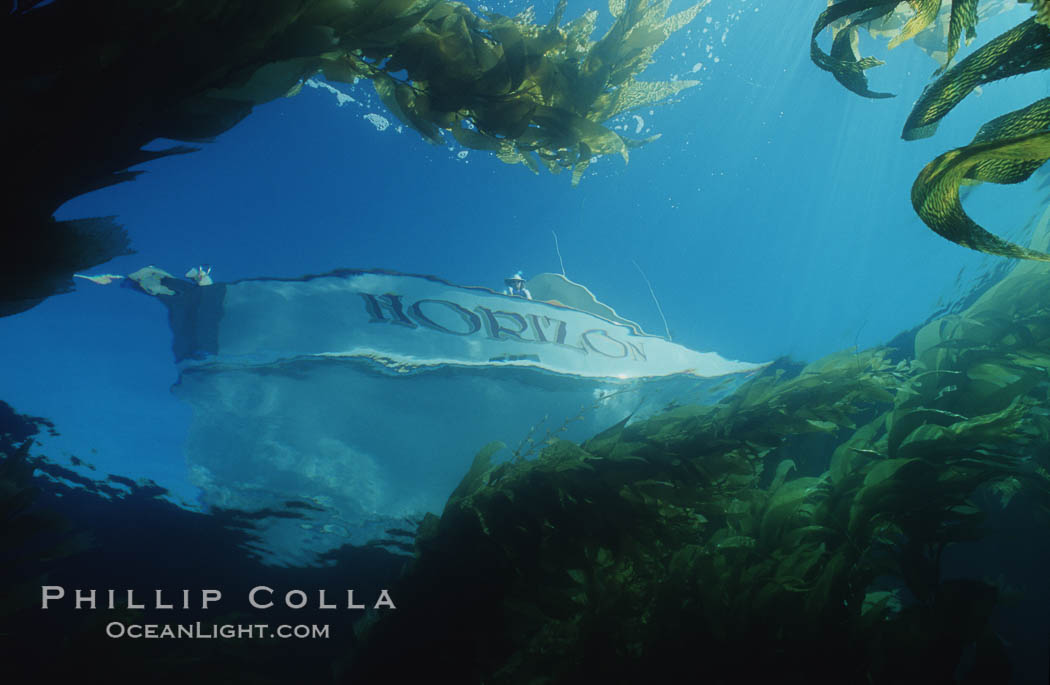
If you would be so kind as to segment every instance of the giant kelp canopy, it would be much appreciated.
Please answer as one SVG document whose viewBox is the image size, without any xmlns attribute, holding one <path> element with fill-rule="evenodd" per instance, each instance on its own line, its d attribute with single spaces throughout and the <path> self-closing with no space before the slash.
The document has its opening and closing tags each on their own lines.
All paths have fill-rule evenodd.
<svg viewBox="0 0 1050 685">
<path fill-rule="evenodd" d="M 858 47 L 858 31 L 863 28 L 875 35 L 890 37 L 889 48 L 930 34 L 926 47 L 939 42 L 943 61 L 936 81 L 927 86 L 905 123 L 902 138 L 912 140 L 933 135 L 940 120 L 977 87 L 1006 78 L 1050 68 L 1050 5 L 1044 0 L 1030 0 L 1035 15 L 989 42 L 952 67 L 961 40 L 973 41 L 980 18 L 978 0 L 844 0 L 830 5 L 817 19 L 811 37 L 811 57 L 816 65 L 832 73 L 839 82 L 857 94 L 872 98 L 893 97 L 890 93 L 870 91 L 865 71 L 884 63 L 875 57 L 861 57 Z M 912 204 L 923 221 L 938 234 L 961 245 L 991 254 L 1050 262 L 1050 254 L 1030 250 L 995 236 L 973 221 L 963 209 L 959 195 L 959 186 L 987 182 L 1010 184 L 1025 181 L 1050 158 L 1050 100 L 1045 99 L 984 124 L 969 145 L 945 153 L 925 166 L 912 187 Z M 826 53 L 818 46 L 817 37 L 830 26 L 833 34 L 831 53 Z"/>
<path fill-rule="evenodd" d="M 438 0 L 116 0 L 106 2 L 15 0 L 0 20 L 0 46 L 5 62 L 3 124 L 6 137 L 5 158 L 14 173 L 0 241 L 0 315 L 22 311 L 53 293 L 70 290 L 72 273 L 129 252 L 127 234 L 110 219 L 57 222 L 51 214 L 72 197 L 135 177 L 128 168 L 159 157 L 192 151 L 187 146 L 147 152 L 141 147 L 158 138 L 204 142 L 233 126 L 260 104 L 297 91 L 305 79 L 318 72 L 333 81 L 371 80 L 382 101 L 397 117 L 435 143 L 447 133 L 464 146 L 492 152 L 503 161 L 556 172 L 570 168 L 574 185 L 593 158 L 611 153 L 627 159 L 629 148 L 648 142 L 628 139 L 602 124 L 618 114 L 668 99 L 696 81 L 648 82 L 638 79 L 658 47 L 674 32 L 692 20 L 708 0 L 666 17 L 671 0 L 610 0 L 614 23 L 601 38 L 593 38 L 598 15 L 594 9 L 564 24 L 565 0 L 546 23 L 538 24 L 531 9 L 513 17 L 474 11 L 461 3 Z"/>
</svg>

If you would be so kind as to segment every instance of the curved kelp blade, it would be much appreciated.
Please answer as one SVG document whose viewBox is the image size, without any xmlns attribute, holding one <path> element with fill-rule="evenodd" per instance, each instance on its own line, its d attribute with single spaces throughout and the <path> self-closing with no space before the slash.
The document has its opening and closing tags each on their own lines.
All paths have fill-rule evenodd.
<svg viewBox="0 0 1050 685">
<path fill-rule="evenodd" d="M 988 43 L 952 68 L 927 88 L 914 107 L 905 124 L 902 135 L 905 140 L 915 140 L 933 135 L 940 120 L 978 86 L 1016 75 L 1050 68 L 1050 29 L 1036 22 L 1035 16 Z"/>
<path fill-rule="evenodd" d="M 984 124 L 971 143 L 991 142 L 1046 131 L 1050 126 L 1050 98 L 1045 98 L 1028 106 L 997 118 Z M 992 159 L 976 164 L 966 177 L 977 182 L 986 181 L 1005 184 L 1025 182 L 1046 160 L 1034 156 L 1032 159 L 1022 160 Z"/>
<path fill-rule="evenodd" d="M 976 36 L 976 26 L 979 21 L 977 11 L 978 0 L 955 0 L 952 5 L 949 26 L 947 52 L 944 65 L 934 73 L 938 75 L 947 69 L 958 50 L 960 38 L 965 30 L 965 38 L 968 45 Z"/>
<path fill-rule="evenodd" d="M 959 187 L 965 181 L 989 181 L 999 183 L 1017 183 L 1026 179 L 1050 158 L 1050 97 L 987 124 L 981 131 L 986 135 L 989 128 L 1010 131 L 1016 135 L 972 143 L 968 146 L 945 153 L 926 166 L 915 181 L 912 190 L 912 202 L 916 211 L 926 224 L 938 234 L 954 242 L 978 251 L 1009 257 L 1050 262 L 1050 255 L 1019 246 L 996 236 L 975 223 L 964 211 L 959 195 Z"/>
<path fill-rule="evenodd" d="M 869 89 L 865 70 L 885 63 L 874 57 L 860 57 L 856 42 L 856 26 L 851 22 L 837 32 L 834 38 L 830 55 L 822 51 L 817 42 L 817 38 L 823 30 L 839 19 L 860 13 L 864 13 L 863 21 L 869 21 L 873 19 L 872 13 L 879 15 L 891 12 L 898 3 L 896 0 L 889 2 L 882 0 L 850 0 L 829 7 L 820 15 L 815 23 L 811 37 L 811 60 L 820 68 L 831 73 L 845 87 L 861 96 L 877 99 L 893 97 L 892 93 L 876 92 Z"/>
</svg>

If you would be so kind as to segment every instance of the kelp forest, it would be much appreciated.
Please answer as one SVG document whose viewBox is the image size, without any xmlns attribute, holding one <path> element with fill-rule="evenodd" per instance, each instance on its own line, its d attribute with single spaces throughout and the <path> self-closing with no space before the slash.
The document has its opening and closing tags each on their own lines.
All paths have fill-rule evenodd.
<svg viewBox="0 0 1050 685">
<path fill-rule="evenodd" d="M 1003 635 L 996 616 L 1047 600 L 1045 574 L 1009 559 L 1036 579 L 1027 585 L 986 570 L 1002 534 L 1045 566 L 1050 496 L 1050 277 L 1050 214 L 1036 218 L 1032 246 L 1015 245 L 979 226 L 964 210 L 959 189 L 984 182 L 1014 184 L 1029 179 L 1050 159 L 1050 97 L 986 122 L 968 144 L 931 160 L 912 185 L 913 209 L 930 229 L 961 246 L 1019 260 L 1008 275 L 961 311 L 945 313 L 875 349 L 848 349 L 807 365 L 778 359 L 714 404 L 674 404 L 646 417 L 630 417 L 577 445 L 549 432 L 528 458 L 494 459 L 503 444 L 483 446 L 442 511 L 426 515 L 412 531 L 395 531 L 406 555 L 385 557 L 398 610 L 362 616 L 353 632 L 303 653 L 300 676 L 351 683 L 439 681 L 489 684 L 696 682 L 712 685 L 757 682 L 854 683 L 1009 683 L 1016 673 L 1010 649 L 1046 649 L 1046 636 Z M 672 100 L 693 81 L 645 81 L 643 75 L 660 44 L 703 12 L 708 0 L 671 14 L 669 0 L 610 0 L 608 7 L 567 18 L 564 0 L 548 18 L 530 9 L 510 18 L 445 0 L 155 1 L 147 2 L 16 2 L 0 23 L 9 71 L 3 128 L 17 132 L 8 153 L 20 202 L 4 204 L 0 314 L 15 314 L 70 288 L 72 274 L 128 251 L 130 238 L 112 219 L 54 220 L 55 209 L 69 198 L 135 177 L 129 167 L 191 147 L 144 152 L 141 147 L 159 137 L 194 143 L 208 141 L 248 116 L 254 106 L 295 93 L 312 74 L 345 84 L 367 79 L 391 114 L 429 141 L 451 140 L 537 172 L 561 173 L 576 185 L 595 156 L 622 157 L 645 143 L 605 126 L 615 115 Z M 978 0 L 845 0 L 829 4 L 812 26 L 811 60 L 857 96 L 880 100 L 894 95 L 870 89 L 867 75 L 883 61 L 859 53 L 861 32 L 896 45 L 919 40 L 940 62 L 901 131 L 907 141 L 935 135 L 938 123 L 978 87 L 1009 77 L 1038 78 L 1050 65 L 1050 1 L 1032 0 L 1029 17 L 999 37 L 982 36 Z M 31 473 L 45 465 L 27 454 L 33 433 L 47 422 L 9 412 L 5 419 L 0 489 L 7 588 L 36 587 L 56 565 L 100 544 L 74 517 L 51 512 Z M 121 649 L 119 674 L 152 673 L 163 663 L 173 682 L 288 682 L 265 649 L 245 640 L 158 654 L 150 644 Z M 39 663 L 39 676 L 73 677 L 72 664 L 106 646 L 68 638 Z M 34 610 L 9 598 L 2 610 L 8 624 Z M 10 630 L 3 638 L 8 650 L 39 652 Z M 232 528 L 215 548 L 241 544 L 234 521 Z M 970 56 L 956 60 L 959 44 L 984 41 Z M 611 14 L 610 29 L 596 36 L 598 11 Z M 110 509 L 130 495 L 110 496 Z"/>
</svg>

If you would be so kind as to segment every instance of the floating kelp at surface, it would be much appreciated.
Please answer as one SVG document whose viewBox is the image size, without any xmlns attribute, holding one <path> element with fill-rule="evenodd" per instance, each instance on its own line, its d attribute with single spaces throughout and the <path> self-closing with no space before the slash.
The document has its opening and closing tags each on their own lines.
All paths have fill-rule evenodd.
<svg viewBox="0 0 1050 685">
<path fill-rule="evenodd" d="M 58 0 L 46 4 L 20 3 L 0 18 L 0 43 L 8 70 L 3 124 L 8 133 L 7 162 L 18 171 L 10 191 L 20 202 L 5 204 L 0 290 L 0 316 L 25 310 L 49 295 L 70 289 L 72 274 L 128 252 L 126 234 L 111 221 L 53 222 L 50 215 L 70 198 L 136 177 L 129 167 L 168 155 L 193 151 L 186 146 L 147 152 L 140 148 L 158 138 L 204 142 L 237 124 L 257 105 L 296 92 L 307 78 L 319 72 L 335 82 L 371 79 L 381 100 L 397 117 L 435 143 L 448 131 L 462 146 L 494 153 L 500 160 L 556 173 L 569 168 L 575 185 L 593 158 L 611 153 L 628 159 L 628 150 L 649 141 L 627 139 L 602 124 L 612 116 L 665 101 L 695 81 L 645 82 L 637 79 L 663 41 L 695 17 L 707 0 L 667 17 L 668 1 L 620 0 L 609 3 L 615 20 L 605 36 L 592 41 L 598 14 L 593 10 L 563 25 L 564 1 L 546 24 L 537 24 L 531 8 L 513 18 L 475 11 L 448 0 L 304 0 L 159 1 L 148 5 L 124 0 L 97 5 Z"/>
<path fill-rule="evenodd" d="M 444 509 L 421 524 L 414 566 L 397 587 L 402 606 L 367 629 L 349 673 L 359 680 L 382 674 L 395 680 L 437 675 L 461 682 L 512 683 L 634 682 L 701 671 L 709 682 L 762 682 L 771 676 L 801 682 L 854 683 L 1009 682 L 1011 669 L 1003 644 L 990 627 L 1000 588 L 985 581 L 950 577 L 942 567 L 945 550 L 980 539 L 988 508 L 1022 500 L 1043 524 L 1050 513 L 1050 477 L 1045 446 L 1049 433 L 1050 308 L 1044 297 L 1050 277 L 1024 263 L 964 312 L 929 323 L 915 336 L 915 351 L 884 348 L 833 355 L 794 374 L 772 367 L 714 406 L 679 407 L 637 423 L 622 422 L 580 445 L 555 440 L 534 460 L 495 465 L 489 460 L 497 445 L 483 449 Z M 415 645 L 415 660 L 393 659 L 406 643 Z M 975 656 L 967 665 L 962 656 L 969 645 Z"/>
<path fill-rule="evenodd" d="M 690 22 L 709 0 L 704 0 L 675 15 L 665 17 L 669 3 L 644 0 L 613 2 L 608 5 L 616 20 L 602 39 L 591 41 L 598 14 L 594 10 L 560 28 L 566 4 L 561 2 L 547 25 L 537 25 L 532 7 L 512 19 L 492 13 L 477 15 L 461 4 L 424 1 L 414 4 L 428 7 L 416 24 L 407 25 L 402 38 L 348 53 L 323 63 L 324 74 L 332 80 L 351 80 L 361 76 L 371 78 L 382 101 L 398 118 L 434 143 L 444 142 L 442 131 L 449 131 L 462 146 L 493 152 L 504 162 L 524 164 L 537 173 L 542 166 L 554 173 L 571 168 L 575 185 L 594 156 L 617 153 L 627 160 L 628 149 L 648 141 L 631 141 L 600 124 L 617 114 L 661 101 L 697 84 L 694 80 L 653 83 L 637 81 L 636 76 L 648 65 L 655 50 L 674 32 Z M 364 0 L 354 9 L 375 21 L 376 12 L 386 12 L 387 5 Z M 409 75 L 406 81 L 392 76 L 403 69 Z"/>
<path fill-rule="evenodd" d="M 898 0 L 844 0 L 825 9 L 815 22 L 811 35 L 810 49 L 811 59 L 817 66 L 829 72 L 845 87 L 861 96 L 878 99 L 892 97 L 893 93 L 877 92 L 869 90 L 865 71 L 885 63 L 875 57 L 861 57 L 858 50 L 857 24 L 878 19 L 892 12 Z M 845 23 L 834 32 L 830 55 L 819 47 L 817 40 L 823 31 L 834 23 L 846 18 Z M 859 13 L 861 18 L 855 21 L 848 18 Z"/>
<path fill-rule="evenodd" d="M 860 57 L 857 32 L 863 30 L 876 38 L 888 38 L 887 48 L 893 49 L 908 41 L 913 42 L 936 59 L 941 65 L 934 75 L 940 74 L 949 67 L 962 41 L 968 46 L 977 36 L 976 28 L 979 22 L 1009 9 L 1013 4 L 1007 0 L 984 1 L 970 0 L 845 0 L 829 5 L 815 23 L 811 38 L 811 55 L 816 65 L 830 72 L 845 86 L 860 95 L 873 98 L 893 97 L 891 93 L 876 93 L 868 90 L 862 71 L 885 63 L 875 57 Z M 831 27 L 833 46 L 831 55 L 824 53 L 817 44 L 819 34 Z"/>
<path fill-rule="evenodd" d="M 830 6 L 817 20 L 812 33 L 811 56 L 816 65 L 832 73 L 845 87 L 867 98 L 889 97 L 888 93 L 870 91 L 864 71 L 883 62 L 873 57 L 862 58 L 857 49 L 857 30 L 861 25 L 876 33 L 892 35 L 890 49 L 930 28 L 943 6 L 949 13 L 944 62 L 938 80 L 927 87 L 907 119 L 901 136 L 908 141 L 933 135 L 940 120 L 978 86 L 1014 76 L 1050 68 L 1050 31 L 1046 4 L 1040 0 L 1031 5 L 1037 14 L 989 42 L 948 70 L 964 32 L 968 42 L 975 36 L 978 21 L 977 0 L 911 0 L 907 2 L 881 2 L 877 0 L 846 0 Z M 948 152 L 930 163 L 920 174 L 912 187 L 912 203 L 923 222 L 940 235 L 968 248 L 1003 256 L 1050 262 L 1050 255 L 1027 250 L 995 236 L 971 220 L 963 210 L 958 193 L 960 183 L 1020 183 L 1050 159 L 1050 106 L 1043 100 L 984 124 L 970 145 Z M 820 32 L 837 22 L 830 56 L 816 45 Z M 914 13 L 906 22 L 895 21 L 901 7 L 910 6 Z"/>
</svg>

